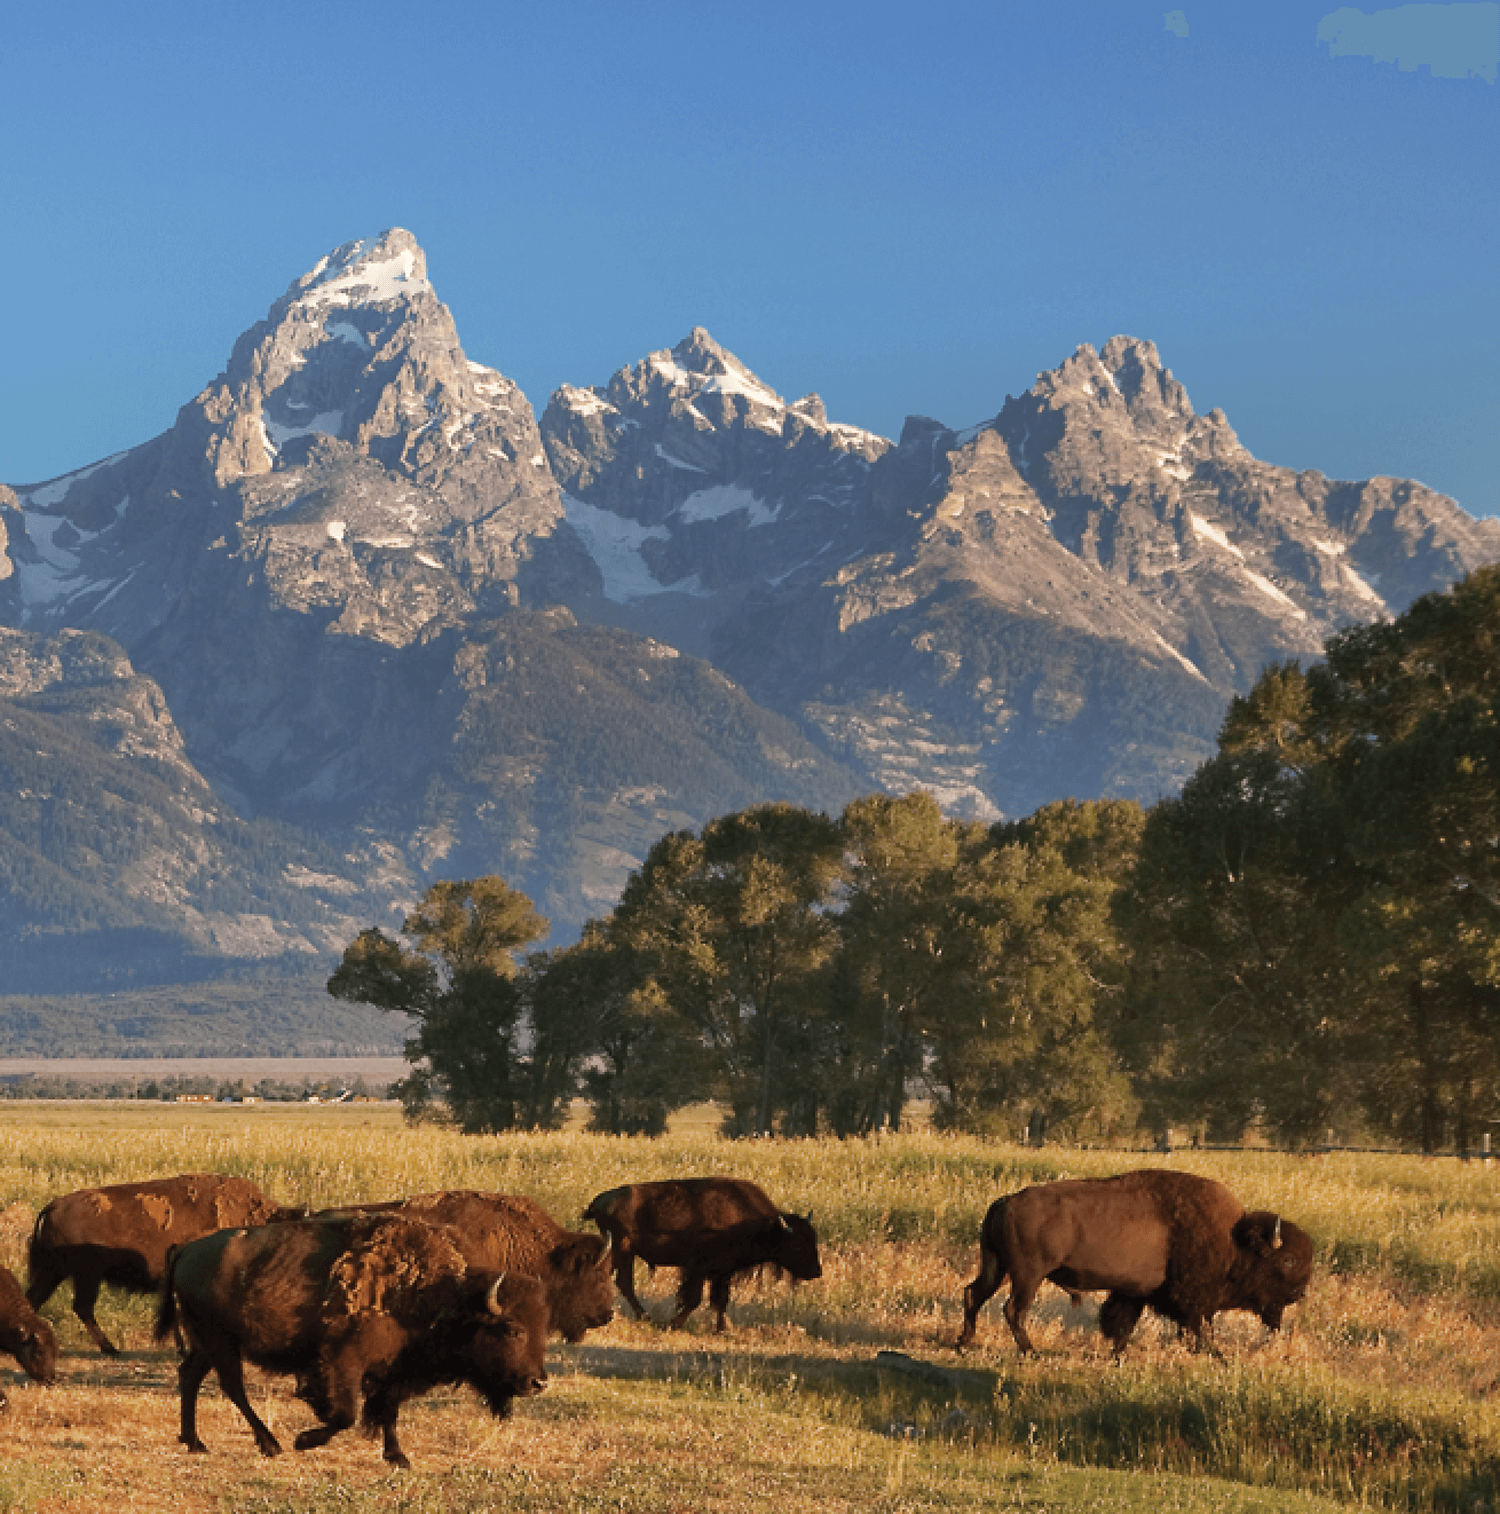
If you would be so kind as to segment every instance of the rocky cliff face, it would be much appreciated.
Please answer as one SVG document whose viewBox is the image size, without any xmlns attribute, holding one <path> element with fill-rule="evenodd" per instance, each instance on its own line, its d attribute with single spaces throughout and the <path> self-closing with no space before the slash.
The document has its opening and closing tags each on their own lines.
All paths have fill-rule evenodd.
<svg viewBox="0 0 1500 1514">
<path fill-rule="evenodd" d="M 1313 656 L 1338 626 L 1390 613 L 1500 554 L 1500 527 L 1407 480 L 1342 483 L 1256 461 L 1218 411 L 1199 416 L 1150 343 L 1122 337 L 1077 352 L 985 423 L 963 431 L 913 416 L 897 443 L 830 420 L 816 394 L 788 403 L 701 329 L 593 387 L 561 387 L 541 419 L 504 375 L 469 360 L 407 232 L 340 247 L 287 289 L 165 435 L 57 481 L 0 491 L 0 620 L 33 638 L 0 647 L 0 683 L 68 631 L 88 631 L 141 713 L 159 699 L 160 755 L 178 740 L 174 785 L 207 815 L 275 818 L 348 863 L 307 868 L 359 887 L 361 865 L 385 881 L 357 897 L 370 910 L 432 878 L 500 871 L 567 927 L 604 910 L 656 836 L 767 797 L 834 809 L 861 791 L 928 786 L 956 814 L 1019 815 L 1058 795 L 1124 794 L 1149 801 L 1175 788 L 1209 752 L 1227 700 L 1274 658 Z M 193 947 L 217 938 L 178 918 Z"/>
<path fill-rule="evenodd" d="M 676 348 L 616 375 L 605 389 L 559 391 L 544 414 L 542 430 L 572 525 L 593 549 L 622 621 L 658 637 L 682 636 L 688 615 L 706 653 L 767 706 L 793 719 L 876 788 L 930 787 L 950 809 L 982 818 L 1019 814 L 1062 794 L 1122 794 L 1148 802 L 1176 787 L 1210 752 L 1224 705 L 1275 658 L 1314 656 L 1338 626 L 1400 611 L 1413 598 L 1500 554 L 1500 525 L 1476 522 L 1422 485 L 1386 480 L 1344 485 L 1260 463 L 1243 450 L 1222 412 L 1199 417 L 1150 344 L 1117 336 L 1098 353 L 1086 345 L 988 423 L 963 432 L 914 416 L 896 446 L 827 422 L 820 404 L 787 405 L 699 330 Z"/>
<path fill-rule="evenodd" d="M 414 877 L 394 849 L 370 839 L 357 848 L 337 848 L 236 814 L 195 770 L 157 683 L 138 674 L 117 644 L 95 633 L 68 630 L 49 637 L 0 628 L 0 930 L 7 944 L 4 992 L 133 980 L 143 973 L 178 977 L 186 959 L 324 958 L 372 920 L 388 922 L 412 892 Z"/>
</svg>

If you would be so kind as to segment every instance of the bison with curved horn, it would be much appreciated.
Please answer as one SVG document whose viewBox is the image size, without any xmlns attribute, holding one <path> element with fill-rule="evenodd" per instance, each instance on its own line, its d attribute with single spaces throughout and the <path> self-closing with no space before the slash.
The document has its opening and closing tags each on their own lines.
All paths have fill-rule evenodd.
<svg viewBox="0 0 1500 1514">
<path fill-rule="evenodd" d="M 399 1214 L 294 1221 L 267 1227 L 219 1232 L 173 1250 L 155 1329 L 159 1342 L 180 1329 L 187 1351 L 179 1367 L 181 1439 L 191 1452 L 206 1451 L 195 1424 L 198 1392 L 210 1369 L 251 1428 L 262 1455 L 275 1456 L 282 1448 L 245 1396 L 243 1361 L 297 1377 L 297 1392 L 322 1423 L 302 1431 L 294 1441 L 298 1451 L 320 1447 L 362 1415 L 366 1427 L 382 1432 L 384 1460 L 407 1467 L 395 1426 L 402 1403 L 440 1385 L 463 1383 L 475 1388 L 495 1416 L 507 1416 L 514 1398 L 539 1393 L 546 1385 L 544 1357 L 548 1321 L 544 1290 L 536 1280 L 469 1268 L 452 1232 Z"/>
<path fill-rule="evenodd" d="M 430 1192 L 391 1201 L 345 1206 L 321 1213 L 333 1216 L 391 1213 L 448 1226 L 470 1267 L 535 1277 L 546 1291 L 551 1330 L 574 1344 L 588 1331 L 608 1324 L 614 1313 L 608 1245 L 596 1234 L 566 1230 L 536 1201 L 528 1196 L 467 1190 Z"/>
</svg>

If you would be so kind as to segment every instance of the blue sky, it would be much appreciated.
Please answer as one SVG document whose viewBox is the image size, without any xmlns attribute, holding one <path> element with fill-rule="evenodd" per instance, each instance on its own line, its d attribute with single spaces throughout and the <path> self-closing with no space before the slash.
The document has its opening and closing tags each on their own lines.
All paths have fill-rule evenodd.
<svg viewBox="0 0 1500 1514">
<path fill-rule="evenodd" d="M 223 367 L 234 338 L 334 245 L 399 224 L 416 234 L 469 354 L 518 380 L 539 413 L 557 383 L 592 384 L 702 324 L 788 399 L 816 389 L 834 418 L 896 436 L 908 412 L 964 426 L 986 418 L 1079 345 L 1123 333 L 1153 340 L 1201 412 L 1222 405 L 1246 445 L 1265 460 L 1351 479 L 1385 473 L 1420 478 L 1479 514 L 1500 514 L 1500 88 L 1494 81 L 1500 5 L 1359 9 L 1287 0 L 1171 6 L 1125 0 L 928 4 L 481 3 L 236 5 L 11 0 L 0 45 L 0 186 L 9 291 L 0 328 L 0 480 L 36 483 L 150 438 Z"/>
</svg>

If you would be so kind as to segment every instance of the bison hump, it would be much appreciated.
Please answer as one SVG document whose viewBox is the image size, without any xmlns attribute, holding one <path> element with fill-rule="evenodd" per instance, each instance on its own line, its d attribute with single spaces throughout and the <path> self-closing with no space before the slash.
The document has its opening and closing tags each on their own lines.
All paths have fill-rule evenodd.
<svg viewBox="0 0 1500 1514">
<path fill-rule="evenodd" d="M 466 1263 L 455 1241 L 435 1226 L 405 1218 L 382 1216 L 359 1228 L 363 1233 L 332 1264 L 324 1303 L 327 1313 L 346 1316 L 372 1312 L 404 1317 L 417 1295 L 437 1307 L 456 1294 L 467 1273 Z"/>
</svg>

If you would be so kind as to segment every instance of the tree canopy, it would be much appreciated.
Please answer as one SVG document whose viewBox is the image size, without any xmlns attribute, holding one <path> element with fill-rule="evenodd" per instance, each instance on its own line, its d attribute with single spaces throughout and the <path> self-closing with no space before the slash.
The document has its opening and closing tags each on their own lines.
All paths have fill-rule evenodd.
<svg viewBox="0 0 1500 1514">
<path fill-rule="evenodd" d="M 1273 664 L 1227 712 L 1214 758 L 1148 813 L 1126 800 L 1064 801 L 989 827 L 946 817 L 931 794 L 867 795 L 833 818 L 786 803 L 761 804 L 661 838 L 629 880 L 617 908 L 572 946 L 517 957 L 548 928 L 527 899 L 496 878 L 433 885 L 394 939 L 372 928 L 349 944 L 329 992 L 414 1017 L 404 1095 L 414 1113 L 441 1099 L 466 1130 L 556 1123 L 579 1092 L 601 1131 L 660 1132 L 673 1108 L 711 1097 L 727 1110 L 726 1129 L 741 1135 L 856 1134 L 900 1127 L 913 1092 L 925 1092 L 939 1124 L 971 1130 L 1101 1140 L 1172 1122 L 1230 1141 L 1252 1126 L 1294 1145 L 1371 1131 L 1433 1150 L 1450 1140 L 1464 1147 L 1500 1113 L 1500 566 L 1421 600 L 1396 621 L 1348 629 L 1330 640 L 1321 664 Z"/>
<path fill-rule="evenodd" d="M 1348 629 L 1329 641 L 1323 664 L 1272 666 L 1226 716 L 1217 756 L 1149 817 L 1133 902 L 1142 939 L 1134 995 L 1163 1107 L 1215 1104 L 1225 1134 L 1242 1127 L 1257 1112 L 1285 1139 L 1305 1142 L 1360 1115 L 1377 1129 L 1433 1150 L 1450 1138 L 1467 1148 L 1481 1118 L 1500 1118 L 1500 740 L 1495 701 L 1500 670 L 1500 568 L 1487 568 L 1442 594 L 1424 596 L 1397 620 Z"/>
</svg>

